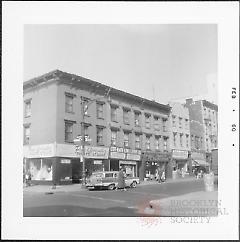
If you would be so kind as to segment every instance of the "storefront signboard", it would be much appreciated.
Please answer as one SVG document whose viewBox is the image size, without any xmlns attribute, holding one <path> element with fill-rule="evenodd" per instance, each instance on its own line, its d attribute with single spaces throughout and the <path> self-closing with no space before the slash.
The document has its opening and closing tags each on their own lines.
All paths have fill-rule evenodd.
<svg viewBox="0 0 240 242">
<path fill-rule="evenodd" d="M 177 159 L 187 159 L 188 157 L 188 151 L 186 150 L 172 150 L 172 158 Z"/>
<path fill-rule="evenodd" d="M 24 148 L 25 153 L 24 156 L 27 158 L 39 158 L 50 157 L 54 157 L 55 155 L 55 145 L 53 144 L 45 144 L 41 145 L 38 145 L 26 146 L 25 150 Z"/>
<path fill-rule="evenodd" d="M 169 153 L 152 152 L 151 152 L 147 152 L 143 153 L 143 159 L 147 160 L 145 161 L 162 162 L 168 162 L 169 157 Z"/>
<path fill-rule="evenodd" d="M 123 160 L 125 161 L 120 161 L 119 164 L 133 165 L 136 165 L 137 164 L 136 161 L 131 161 Z"/>
<path fill-rule="evenodd" d="M 64 164 L 70 164 L 71 162 L 71 160 L 69 159 L 61 159 L 61 163 Z"/>
<path fill-rule="evenodd" d="M 103 147 L 97 147 L 89 146 L 85 146 L 85 158 L 102 159 L 108 159 L 109 153 L 109 148 Z"/>
<path fill-rule="evenodd" d="M 205 158 L 204 153 L 196 152 L 192 152 L 191 154 L 191 158 L 195 160 L 205 160 Z"/>
<path fill-rule="evenodd" d="M 121 159 L 136 160 L 140 160 L 141 156 L 141 151 L 139 150 L 130 149 L 117 147 L 110 147 L 110 158 Z"/>
<path fill-rule="evenodd" d="M 102 160 L 94 160 L 94 164 L 97 165 L 102 165 Z"/>
</svg>

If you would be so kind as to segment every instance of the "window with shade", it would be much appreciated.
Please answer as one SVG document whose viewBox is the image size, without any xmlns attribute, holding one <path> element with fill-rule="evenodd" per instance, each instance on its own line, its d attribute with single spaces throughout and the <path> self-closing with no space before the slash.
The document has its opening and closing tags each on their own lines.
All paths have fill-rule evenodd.
<svg viewBox="0 0 240 242">
<path fill-rule="evenodd" d="M 176 143 L 177 139 L 177 133 L 175 131 L 173 134 L 173 143 L 176 148 L 177 145 L 177 141 Z"/>
<path fill-rule="evenodd" d="M 151 120 L 151 115 L 149 114 L 145 114 L 145 126 L 146 128 L 150 128 L 151 126 L 151 121 L 150 118 Z"/>
<path fill-rule="evenodd" d="M 27 100 L 25 102 L 25 117 L 30 117 L 31 115 L 31 99 Z"/>
<path fill-rule="evenodd" d="M 116 122 L 117 122 L 117 107 L 113 106 L 111 106 L 111 121 Z"/>
<path fill-rule="evenodd" d="M 167 129 L 167 125 L 166 127 L 167 123 L 167 119 L 165 118 L 162 119 L 163 125 L 163 131 L 165 131 L 166 133 Z"/>
<path fill-rule="evenodd" d="M 73 142 L 73 122 L 65 121 L 65 142 Z"/>
<path fill-rule="evenodd" d="M 140 126 L 140 113 L 139 112 L 135 112 L 134 114 L 134 118 L 135 126 L 138 127 Z"/>
<path fill-rule="evenodd" d="M 164 137 L 163 142 L 163 147 L 164 151 L 167 151 L 167 137 Z"/>
<path fill-rule="evenodd" d="M 97 110 L 97 118 L 102 119 L 104 118 L 103 111 L 103 105 L 104 107 L 103 103 L 98 103 L 96 104 Z"/>
<path fill-rule="evenodd" d="M 83 108 L 84 116 L 89 116 L 89 109 L 88 111 L 89 107 L 89 99 L 85 98 L 82 98 L 82 102 Z"/>
<path fill-rule="evenodd" d="M 123 120 L 124 124 L 129 124 L 130 123 L 129 116 L 130 113 L 128 109 L 123 109 Z"/>
<path fill-rule="evenodd" d="M 149 150 L 150 150 L 150 136 L 146 136 L 146 149 Z"/>
<path fill-rule="evenodd" d="M 190 135 L 186 134 L 186 147 L 189 148 L 189 136 Z"/>
<path fill-rule="evenodd" d="M 26 125 L 24 125 L 24 141 L 23 141 L 25 145 L 28 145 L 30 141 L 30 124 Z"/>
<path fill-rule="evenodd" d="M 129 147 L 129 133 L 128 132 L 124 132 L 124 146 L 125 148 Z"/>
<path fill-rule="evenodd" d="M 141 147 L 141 143 L 139 142 L 141 142 L 140 138 L 140 134 L 135 134 L 135 147 L 136 149 L 140 149 Z"/>
<path fill-rule="evenodd" d="M 101 127 L 97 127 L 97 144 L 99 145 L 103 145 L 103 128 Z"/>
<path fill-rule="evenodd" d="M 159 136 L 155 136 L 155 149 L 159 151 L 160 149 L 160 137 Z"/>
<path fill-rule="evenodd" d="M 160 125 L 159 118 L 160 117 L 154 116 L 154 129 L 156 130 L 160 130 Z"/>
<path fill-rule="evenodd" d="M 69 113 L 73 113 L 73 98 L 74 96 L 70 94 L 65 94 L 65 111 Z"/>
<path fill-rule="evenodd" d="M 183 144 L 183 134 L 180 134 L 180 145 L 182 148 Z"/>
<path fill-rule="evenodd" d="M 111 130 L 111 144 L 112 146 L 116 146 L 117 144 L 117 131 L 115 130 Z"/>
</svg>

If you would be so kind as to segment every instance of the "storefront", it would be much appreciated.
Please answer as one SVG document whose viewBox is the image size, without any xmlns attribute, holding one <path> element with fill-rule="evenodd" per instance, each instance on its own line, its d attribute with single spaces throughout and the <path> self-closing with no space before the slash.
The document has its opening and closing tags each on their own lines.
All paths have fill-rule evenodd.
<svg viewBox="0 0 240 242">
<path fill-rule="evenodd" d="M 120 167 L 121 167 L 125 170 L 128 177 L 138 177 L 139 175 L 138 171 L 139 163 L 141 156 L 141 151 L 139 150 L 128 149 L 117 147 L 110 147 L 110 155 L 109 153 L 110 161 L 110 170 L 113 171 L 119 171 Z"/>
<path fill-rule="evenodd" d="M 205 152 L 195 152 L 195 151 L 191 153 L 192 165 L 193 169 L 196 170 L 202 169 L 202 170 L 206 172 L 208 171 L 210 167 L 210 162 L 209 164 L 206 160 L 206 156 Z"/>
<path fill-rule="evenodd" d="M 173 168 L 173 170 L 179 170 L 186 173 L 187 172 L 189 171 L 188 166 L 188 156 L 189 152 L 186 150 L 181 150 L 173 149 L 172 152 Z"/>
<path fill-rule="evenodd" d="M 86 176 L 90 176 L 93 172 L 108 171 L 109 171 L 110 167 L 109 160 L 108 161 L 109 153 L 109 148 L 105 147 L 101 147 L 85 146 L 85 162 L 86 172 Z"/>
<path fill-rule="evenodd" d="M 142 167 L 140 168 L 141 172 L 141 179 L 148 179 L 152 180 L 156 178 L 157 169 L 159 168 L 165 171 L 166 176 L 166 178 L 168 173 L 167 169 L 167 165 L 169 161 L 169 154 L 165 152 L 153 152 L 147 151 L 142 153 Z"/>
<path fill-rule="evenodd" d="M 30 171 L 31 175 L 32 182 L 38 184 L 54 184 L 52 183 L 60 184 L 64 184 L 79 183 L 82 177 L 82 171 L 83 165 L 78 154 L 76 155 L 75 146 L 70 144 L 61 144 L 51 143 L 53 144 L 48 144 L 28 146 L 24 146 L 24 156 L 26 171 Z M 100 171 L 109 170 L 109 162 L 108 158 L 109 152 L 109 148 L 101 147 L 95 147 L 85 146 L 85 161 L 86 175 L 90 175 L 93 171 Z"/>
</svg>

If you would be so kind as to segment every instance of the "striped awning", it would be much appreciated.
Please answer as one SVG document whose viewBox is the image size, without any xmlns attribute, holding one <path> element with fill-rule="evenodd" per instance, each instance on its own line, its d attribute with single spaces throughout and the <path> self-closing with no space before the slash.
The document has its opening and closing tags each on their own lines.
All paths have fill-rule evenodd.
<svg viewBox="0 0 240 242">
<path fill-rule="evenodd" d="M 205 160 L 192 160 L 192 166 L 209 166 L 209 162 L 208 164 Z"/>
</svg>

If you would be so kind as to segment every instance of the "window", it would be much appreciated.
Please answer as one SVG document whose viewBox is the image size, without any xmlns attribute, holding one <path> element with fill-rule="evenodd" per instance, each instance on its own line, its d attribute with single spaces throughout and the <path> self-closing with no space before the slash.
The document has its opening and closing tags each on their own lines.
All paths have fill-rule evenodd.
<svg viewBox="0 0 240 242">
<path fill-rule="evenodd" d="M 177 139 L 177 133 L 175 131 L 173 134 L 173 141 L 175 148 L 177 145 L 176 141 Z"/>
<path fill-rule="evenodd" d="M 65 142 L 73 142 L 73 122 L 65 121 Z"/>
<path fill-rule="evenodd" d="M 102 119 L 104 118 L 103 113 L 103 104 L 101 103 L 97 103 L 97 118 Z"/>
<path fill-rule="evenodd" d="M 129 110 L 125 109 L 123 109 L 123 120 L 124 124 L 129 124 Z"/>
<path fill-rule="evenodd" d="M 186 119 L 185 120 L 185 129 L 188 130 L 189 129 L 189 125 L 188 121 L 190 120 Z"/>
<path fill-rule="evenodd" d="M 31 100 L 26 100 L 25 103 L 25 117 L 30 117 L 31 115 Z"/>
<path fill-rule="evenodd" d="M 160 150 L 160 141 L 159 136 L 155 136 L 155 148 L 156 150 Z"/>
<path fill-rule="evenodd" d="M 25 145 L 29 144 L 30 138 L 30 125 L 26 125 L 25 127 L 24 125 L 24 143 Z"/>
<path fill-rule="evenodd" d="M 164 151 L 167 151 L 167 137 L 164 137 L 163 143 L 163 147 Z"/>
<path fill-rule="evenodd" d="M 129 147 L 129 133 L 128 132 L 124 132 L 124 147 Z"/>
<path fill-rule="evenodd" d="M 113 106 L 115 107 L 111 106 L 111 121 L 116 122 L 117 122 L 117 107 Z"/>
<path fill-rule="evenodd" d="M 179 128 L 182 128 L 182 119 L 183 118 L 179 117 Z"/>
<path fill-rule="evenodd" d="M 194 135 L 191 135 L 191 146 L 194 147 Z"/>
<path fill-rule="evenodd" d="M 85 124 L 84 125 L 84 137 L 89 136 L 89 125 Z"/>
<path fill-rule="evenodd" d="M 186 146 L 188 149 L 189 145 L 189 136 L 190 135 L 186 134 Z"/>
<path fill-rule="evenodd" d="M 113 177 L 113 173 L 105 173 L 105 178 L 109 178 Z"/>
<path fill-rule="evenodd" d="M 97 144 L 99 145 L 103 145 L 103 128 L 101 127 L 97 127 Z"/>
<path fill-rule="evenodd" d="M 136 149 L 140 149 L 141 148 L 140 139 L 140 135 L 139 134 L 135 134 L 135 147 Z"/>
<path fill-rule="evenodd" d="M 172 117 L 172 126 L 175 127 L 176 127 L 176 116 L 174 114 Z"/>
<path fill-rule="evenodd" d="M 149 150 L 150 150 L 150 136 L 146 136 L 146 149 Z"/>
<path fill-rule="evenodd" d="M 111 130 L 111 145 L 116 146 L 117 142 L 117 131 L 115 130 Z"/>
<path fill-rule="evenodd" d="M 183 134 L 180 134 L 180 145 L 182 148 L 183 144 Z"/>
<path fill-rule="evenodd" d="M 163 131 L 167 131 L 166 122 L 167 124 L 167 119 L 164 118 L 162 119 L 163 123 Z"/>
<path fill-rule="evenodd" d="M 82 98 L 83 111 L 85 116 L 88 116 L 89 115 L 88 111 L 89 105 L 89 99 L 85 98 Z"/>
<path fill-rule="evenodd" d="M 65 111 L 71 113 L 73 112 L 73 95 L 69 94 L 65 94 Z"/>
<path fill-rule="evenodd" d="M 140 113 L 139 112 L 135 112 L 134 114 L 134 118 L 135 126 L 139 127 L 140 125 Z"/>
<path fill-rule="evenodd" d="M 149 114 L 145 114 L 145 124 L 146 128 L 150 128 L 151 127 L 150 118 L 151 116 Z"/>
<path fill-rule="evenodd" d="M 200 140 L 201 144 L 201 148 L 203 148 L 203 137 L 201 137 Z"/>
<path fill-rule="evenodd" d="M 155 130 L 159 130 L 160 128 L 159 117 L 155 116 L 154 119 L 154 128 Z"/>
</svg>

